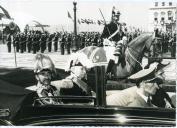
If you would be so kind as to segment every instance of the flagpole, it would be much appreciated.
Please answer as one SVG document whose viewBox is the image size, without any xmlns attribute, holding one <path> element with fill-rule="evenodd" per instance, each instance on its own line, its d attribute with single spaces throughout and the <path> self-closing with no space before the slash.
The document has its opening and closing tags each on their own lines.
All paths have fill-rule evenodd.
<svg viewBox="0 0 177 128">
<path fill-rule="evenodd" d="M 2 42 L 4 45 L 4 39 L 3 34 L 4 36 L 3 31 L 3 21 L 2 23 Z"/>
<path fill-rule="evenodd" d="M 73 52 L 76 52 L 77 50 L 77 28 L 76 23 L 77 25 L 76 20 L 76 8 L 77 2 L 75 1 L 73 2 L 74 8 L 73 7 L 74 13 L 74 38 L 75 36 L 73 46 Z"/>
<path fill-rule="evenodd" d="M 13 44 L 14 49 L 14 53 L 15 61 L 15 66 L 17 69 L 17 65 L 16 54 L 15 44 L 13 43 L 14 39 L 12 34 L 11 36 L 11 40 L 14 45 Z"/>
</svg>

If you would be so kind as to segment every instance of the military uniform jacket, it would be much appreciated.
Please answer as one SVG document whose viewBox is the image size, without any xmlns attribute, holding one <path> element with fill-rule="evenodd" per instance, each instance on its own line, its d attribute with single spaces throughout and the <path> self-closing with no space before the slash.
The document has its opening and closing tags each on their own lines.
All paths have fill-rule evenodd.
<svg viewBox="0 0 177 128">
<path fill-rule="evenodd" d="M 103 30 L 103 32 L 101 36 L 101 38 L 108 38 L 109 37 L 115 32 L 119 29 L 120 29 L 120 31 L 114 36 L 109 40 L 111 40 L 116 42 L 120 40 L 121 40 L 124 35 L 123 31 L 121 30 L 121 26 L 120 22 L 119 24 L 114 24 L 116 23 L 112 22 L 111 23 L 106 25 Z M 120 28 L 118 28 L 119 26 Z"/>
<path fill-rule="evenodd" d="M 48 87 L 42 86 L 38 86 L 37 91 L 38 96 L 41 97 L 46 97 L 55 96 L 59 96 L 59 93 L 56 87 L 51 85 Z M 60 102 L 56 99 L 48 98 L 46 99 L 41 99 L 40 102 L 42 104 L 57 104 Z"/>
</svg>

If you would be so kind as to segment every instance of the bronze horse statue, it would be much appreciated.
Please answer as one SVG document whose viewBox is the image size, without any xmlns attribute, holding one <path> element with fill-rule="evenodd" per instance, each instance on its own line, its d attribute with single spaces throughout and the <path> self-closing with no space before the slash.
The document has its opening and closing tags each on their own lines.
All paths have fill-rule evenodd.
<svg viewBox="0 0 177 128">
<path fill-rule="evenodd" d="M 115 78 L 125 78 L 138 71 L 141 69 L 142 69 L 142 64 L 141 66 L 142 59 L 145 53 L 145 52 L 149 51 L 152 44 L 155 38 L 154 37 L 153 33 L 144 33 L 134 39 L 130 42 L 129 41 L 128 45 L 125 50 L 124 57 L 121 61 L 120 64 L 115 63 L 113 59 L 108 58 L 106 52 L 111 52 L 109 51 L 104 50 L 104 47 L 91 46 L 87 47 L 84 48 L 76 52 L 75 55 L 71 55 L 71 58 L 72 58 L 76 59 L 79 54 L 85 54 L 90 61 L 96 65 L 103 64 L 105 65 L 107 69 L 107 73 L 111 73 Z M 122 65 L 123 61 L 125 63 Z M 73 59 L 69 59 L 71 60 Z"/>
</svg>

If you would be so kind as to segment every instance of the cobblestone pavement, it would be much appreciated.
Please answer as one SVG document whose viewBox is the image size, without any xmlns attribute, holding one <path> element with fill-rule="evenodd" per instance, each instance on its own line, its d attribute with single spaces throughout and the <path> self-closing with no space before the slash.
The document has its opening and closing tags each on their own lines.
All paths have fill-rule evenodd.
<svg viewBox="0 0 177 128">
<path fill-rule="evenodd" d="M 7 52 L 7 46 L 5 45 L 0 44 L 0 67 L 13 68 L 15 67 L 15 59 L 14 53 L 12 48 L 12 52 L 10 53 Z M 26 53 L 16 53 L 17 67 L 23 67 L 32 69 L 33 67 L 33 61 L 35 54 L 24 52 Z M 43 53 L 49 55 L 53 61 L 56 67 L 57 68 L 64 69 L 70 55 L 62 55 L 61 56 L 60 51 L 56 52 L 47 53 Z M 176 80 L 176 60 L 174 59 L 165 59 L 162 61 L 169 62 L 170 62 L 170 65 L 164 69 L 165 71 L 165 75 L 167 80 Z M 145 65 L 147 63 L 147 59 L 143 59 L 143 64 Z"/>
</svg>

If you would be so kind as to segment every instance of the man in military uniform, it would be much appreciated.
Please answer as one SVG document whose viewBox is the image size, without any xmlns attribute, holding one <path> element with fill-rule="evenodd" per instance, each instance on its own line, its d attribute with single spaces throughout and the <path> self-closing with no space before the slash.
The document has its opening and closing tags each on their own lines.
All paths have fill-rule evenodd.
<svg viewBox="0 0 177 128">
<path fill-rule="evenodd" d="M 12 41 L 11 42 L 11 37 L 10 33 L 7 37 L 7 46 L 9 54 L 11 51 L 11 47 Z"/>
<path fill-rule="evenodd" d="M 16 51 L 19 52 L 19 43 L 20 39 L 19 38 L 19 34 L 17 34 L 14 38 L 15 48 L 16 46 Z"/>
<path fill-rule="evenodd" d="M 36 42 L 37 38 L 37 35 L 34 33 L 32 36 L 32 45 L 33 53 L 34 55 L 37 51 L 37 40 Z"/>
<path fill-rule="evenodd" d="M 37 86 L 36 84 L 37 88 L 36 91 L 39 97 L 46 97 L 46 98 L 47 99 L 42 99 L 41 98 L 40 103 L 45 105 L 46 104 L 59 104 L 59 101 L 57 99 L 47 98 L 47 97 L 54 96 L 59 96 L 59 92 L 56 88 L 56 87 L 51 85 L 51 81 L 53 76 L 54 76 L 56 72 L 55 67 L 52 61 L 48 56 L 41 54 L 37 54 L 35 57 L 35 62 L 34 69 L 35 77 L 37 81 Z"/>
<path fill-rule="evenodd" d="M 75 58 L 70 60 L 69 63 L 68 67 L 66 67 L 67 72 L 69 67 L 69 71 L 71 71 L 71 75 L 66 78 L 62 80 L 56 81 L 52 81 L 51 84 L 55 86 L 59 91 L 60 89 L 60 94 L 62 95 L 79 96 L 90 96 L 92 95 L 91 91 L 92 91 L 90 86 L 87 84 L 86 77 L 86 70 L 94 66 L 92 64 L 85 56 L 82 56 L 82 54 L 76 54 Z M 73 103 L 73 100 L 72 101 Z"/>
<path fill-rule="evenodd" d="M 44 53 L 46 45 L 45 36 L 45 34 L 42 34 L 40 38 L 40 47 L 41 53 Z"/>
<path fill-rule="evenodd" d="M 66 37 L 64 33 L 61 38 L 60 45 L 60 47 L 61 55 L 65 55 L 64 54 L 65 49 Z"/>
<path fill-rule="evenodd" d="M 135 83 L 136 83 L 136 87 L 131 87 L 123 90 L 118 93 L 115 93 L 107 97 L 107 104 L 110 105 L 126 106 L 131 107 L 174 107 L 174 106 L 168 94 L 164 91 L 162 87 L 161 87 L 164 81 L 163 72 L 163 70 L 159 70 L 158 67 L 159 67 L 156 63 L 152 63 L 149 68 L 141 70 L 138 72 L 130 76 L 128 79 Z"/>
<path fill-rule="evenodd" d="M 32 38 L 30 34 L 28 34 L 26 39 L 27 43 L 27 48 L 29 54 L 31 52 L 32 44 Z"/>
<path fill-rule="evenodd" d="M 59 34 L 55 33 L 53 39 L 54 51 L 57 52 L 58 48 L 58 35 Z"/>
<path fill-rule="evenodd" d="M 20 35 L 20 53 L 23 53 L 24 51 L 24 37 L 22 36 L 24 36 L 22 32 Z"/>
<path fill-rule="evenodd" d="M 169 41 L 169 42 L 171 45 L 171 57 L 176 57 L 176 33 L 174 33 Z"/>
<path fill-rule="evenodd" d="M 50 34 L 47 41 L 48 51 L 49 52 L 51 52 L 52 48 L 52 44 L 53 34 Z"/>
<path fill-rule="evenodd" d="M 109 24 L 105 25 L 104 29 L 103 30 L 103 34 L 102 32 L 101 38 L 107 39 L 111 41 L 118 42 L 120 40 L 121 40 L 124 35 L 124 33 L 122 29 L 122 24 L 119 23 L 120 12 L 119 11 L 114 9 L 112 12 L 112 20 Z"/>
<path fill-rule="evenodd" d="M 109 24 L 104 27 L 103 32 L 101 36 L 101 38 L 104 38 L 104 42 L 103 43 L 105 51 L 109 51 L 110 52 L 106 52 L 108 59 L 110 59 L 109 63 L 108 64 L 108 68 L 109 66 L 107 73 L 108 74 L 110 75 L 111 68 L 115 62 L 115 65 L 116 63 L 117 65 L 120 60 L 120 54 L 118 53 L 121 53 L 121 49 L 122 45 L 121 44 L 117 46 L 115 45 L 120 44 L 117 42 L 123 39 L 121 38 L 125 35 L 122 28 L 122 24 L 120 23 L 119 22 L 120 12 L 114 8 L 113 7 L 112 14 L 112 20 Z M 126 63 L 122 64 L 124 63 L 121 64 L 123 65 Z M 122 58 L 121 60 L 123 60 Z"/>
<path fill-rule="evenodd" d="M 23 35 L 23 42 L 24 42 L 23 46 L 24 52 L 26 52 L 27 44 L 27 36 L 24 32 Z"/>
<path fill-rule="evenodd" d="M 67 50 L 67 54 L 70 54 L 71 49 L 71 45 L 72 39 L 71 34 L 69 34 L 68 33 L 66 46 Z"/>
</svg>

